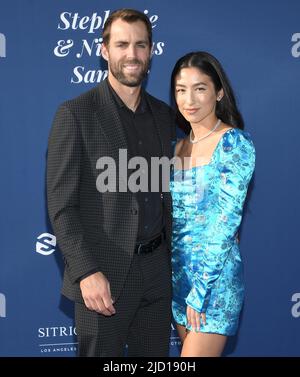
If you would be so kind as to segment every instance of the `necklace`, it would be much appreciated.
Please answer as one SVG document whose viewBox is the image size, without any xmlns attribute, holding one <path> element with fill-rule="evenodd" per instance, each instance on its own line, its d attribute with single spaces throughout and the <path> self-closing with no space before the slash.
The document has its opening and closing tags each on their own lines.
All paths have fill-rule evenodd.
<svg viewBox="0 0 300 377">
<path fill-rule="evenodd" d="M 197 139 L 192 139 L 192 130 L 190 131 L 189 138 L 190 143 L 195 144 L 202 140 L 206 138 L 210 135 L 218 128 L 221 123 L 221 121 L 219 118 L 216 124 L 210 132 L 203 136 Z"/>
</svg>

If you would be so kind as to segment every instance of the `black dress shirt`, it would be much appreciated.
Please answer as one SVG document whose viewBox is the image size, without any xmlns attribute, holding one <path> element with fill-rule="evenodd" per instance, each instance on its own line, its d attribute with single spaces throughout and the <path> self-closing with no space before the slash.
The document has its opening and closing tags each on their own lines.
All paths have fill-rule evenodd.
<svg viewBox="0 0 300 377">
<path fill-rule="evenodd" d="M 128 159 L 137 156 L 143 157 L 147 162 L 148 169 L 142 169 L 142 174 L 148 175 L 148 183 L 147 192 L 138 191 L 135 193 L 139 206 L 139 225 L 138 230 L 137 243 L 141 243 L 146 242 L 160 233 L 163 227 L 163 215 L 162 202 L 161 187 L 159 187 L 159 192 L 151 192 L 151 157 L 162 157 L 162 149 L 160 141 L 153 116 L 145 97 L 143 89 L 141 91 L 141 100 L 135 112 L 128 108 L 109 84 L 113 99 L 115 100 L 120 118 L 123 124 L 128 146 Z M 136 169 L 128 169 L 128 182 L 132 173 L 140 169 L 139 165 Z M 136 183 L 139 184 L 141 180 L 137 180 Z M 159 180 L 161 183 L 161 176 Z"/>
</svg>

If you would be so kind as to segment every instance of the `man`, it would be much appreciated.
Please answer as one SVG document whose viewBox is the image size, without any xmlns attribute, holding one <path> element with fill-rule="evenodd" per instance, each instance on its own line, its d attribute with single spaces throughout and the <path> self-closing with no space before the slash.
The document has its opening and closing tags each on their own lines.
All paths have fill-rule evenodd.
<svg viewBox="0 0 300 377">
<path fill-rule="evenodd" d="M 112 13 L 104 25 L 102 55 L 108 63 L 108 78 L 97 87 L 60 106 L 55 117 L 49 140 L 48 156 L 47 185 L 49 215 L 65 262 L 65 270 L 62 293 L 75 302 L 75 320 L 79 344 L 79 356 L 123 357 L 126 343 L 128 356 L 141 357 L 168 356 L 171 314 L 171 273 L 170 269 L 171 201 L 169 192 L 134 192 L 119 188 L 106 192 L 96 183 L 99 173 L 97 162 L 101 157 L 111 157 L 119 168 L 119 149 L 127 150 L 128 158 L 139 156 L 145 158 L 150 169 L 150 157 L 172 157 L 171 140 L 173 133 L 173 119 L 169 107 L 145 92 L 140 85 L 147 73 L 151 54 L 152 38 L 151 23 L 144 14 L 134 10 L 124 9 Z M 126 175 L 120 168 L 117 172 L 121 179 Z M 132 169 L 127 176 L 134 174 Z"/>
</svg>

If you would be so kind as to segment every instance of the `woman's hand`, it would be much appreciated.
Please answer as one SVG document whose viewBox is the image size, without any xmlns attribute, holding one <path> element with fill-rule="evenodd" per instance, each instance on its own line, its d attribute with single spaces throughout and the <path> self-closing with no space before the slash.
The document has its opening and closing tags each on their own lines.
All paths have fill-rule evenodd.
<svg viewBox="0 0 300 377">
<path fill-rule="evenodd" d="M 201 322 L 204 326 L 206 323 L 206 314 L 204 313 L 200 313 L 195 310 L 189 306 L 187 306 L 187 313 L 186 311 L 188 325 L 191 325 L 193 330 L 196 331 L 200 331 L 200 326 Z"/>
</svg>

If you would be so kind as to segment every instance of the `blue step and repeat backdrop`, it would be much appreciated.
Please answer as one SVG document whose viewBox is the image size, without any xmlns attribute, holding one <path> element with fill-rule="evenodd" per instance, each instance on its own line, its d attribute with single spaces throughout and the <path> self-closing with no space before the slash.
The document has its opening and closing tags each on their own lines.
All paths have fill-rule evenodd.
<svg viewBox="0 0 300 377">
<path fill-rule="evenodd" d="M 300 0 L 226 0 L 119 1 L 107 0 L 0 0 L 0 169 L 1 173 L 0 196 L 1 203 L 0 304 L 0 356 L 75 356 L 77 347 L 76 332 L 72 318 L 73 310 L 72 304 L 60 296 L 62 273 L 62 261 L 47 215 L 45 191 L 45 172 L 48 135 L 56 108 L 64 100 L 72 98 L 96 85 L 108 74 L 100 58 L 101 35 L 104 23 L 111 11 L 123 7 L 137 8 L 148 15 L 152 23 L 154 38 L 154 51 L 147 91 L 170 104 L 170 74 L 175 61 L 184 54 L 193 50 L 205 50 L 212 53 L 222 62 L 232 82 L 247 129 L 253 137 L 257 150 L 257 167 L 246 210 L 241 235 L 241 250 L 245 265 L 246 297 L 238 334 L 228 342 L 225 354 L 229 356 L 300 356 L 300 302 L 299 205 L 300 71 Z M 178 356 L 180 341 L 173 327 L 170 343 L 170 356 Z"/>
</svg>

